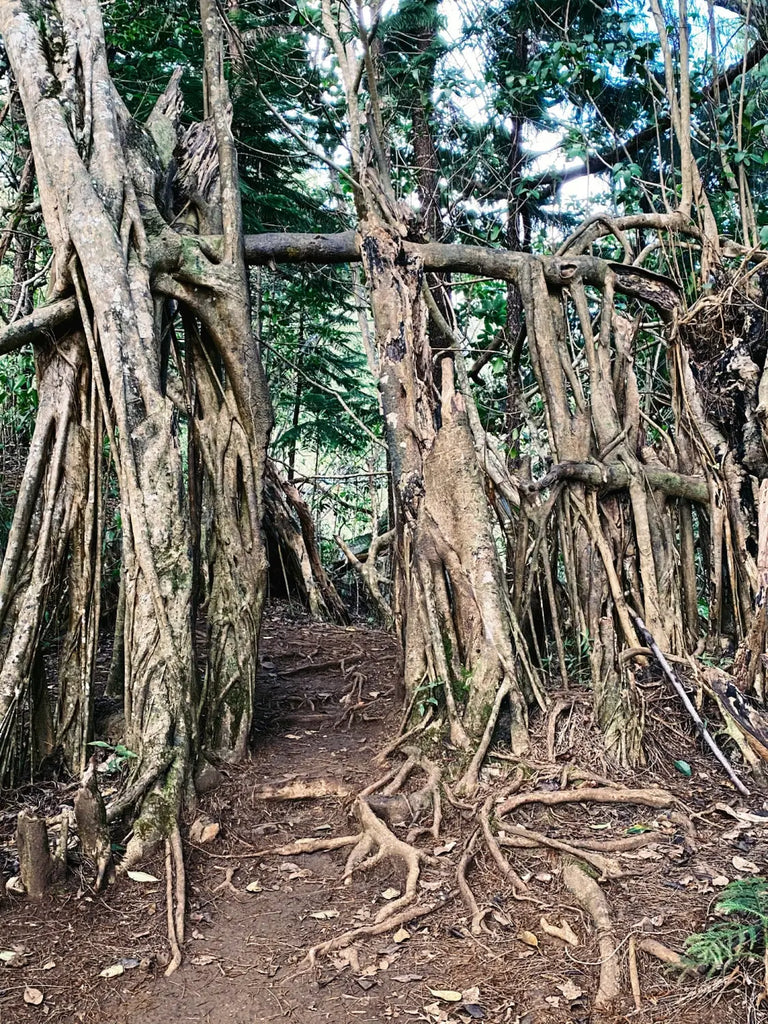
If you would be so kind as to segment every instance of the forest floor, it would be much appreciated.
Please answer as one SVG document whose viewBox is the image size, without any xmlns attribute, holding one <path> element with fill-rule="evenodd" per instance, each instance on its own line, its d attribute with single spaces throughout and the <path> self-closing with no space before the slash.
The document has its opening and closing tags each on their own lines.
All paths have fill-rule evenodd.
<svg viewBox="0 0 768 1024">
<path fill-rule="evenodd" d="M 401 710 L 396 701 L 397 648 L 390 634 L 366 628 L 343 628 L 292 619 L 272 609 L 264 620 L 257 742 L 250 760 L 236 767 L 222 766 L 198 809 L 221 827 L 216 837 L 202 844 L 186 837 L 188 908 L 184 964 L 170 979 L 162 975 L 168 960 L 163 856 L 143 866 L 156 881 L 122 879 L 99 896 L 75 874 L 38 905 L 2 890 L 0 897 L 0 1024 L 31 1022 L 257 1024 L 285 1020 L 294 1024 L 415 1022 L 461 1024 L 477 1019 L 497 1024 L 587 1024 L 593 1022 L 744 1024 L 760 1019 L 758 985 L 741 976 L 708 979 L 666 967 L 647 953 L 637 952 L 640 1010 L 636 1009 L 628 979 L 629 938 L 650 936 L 679 951 L 686 936 L 703 925 L 722 880 L 737 877 L 733 859 L 766 864 L 768 827 L 722 810 L 743 805 L 710 758 L 697 751 L 690 729 L 659 678 L 645 680 L 652 767 L 631 777 L 609 772 L 617 783 L 672 788 L 696 832 L 689 832 L 683 815 L 623 804 L 569 803 L 559 807 L 524 806 L 514 820 L 564 840 L 619 838 L 643 829 L 654 832 L 650 844 L 620 857 L 622 877 L 603 884 L 619 943 L 616 955 L 625 995 L 607 1014 L 591 1009 L 600 970 L 599 937 L 591 920 L 564 886 L 560 853 L 539 849 L 513 851 L 514 867 L 529 883 L 530 900 L 520 901 L 481 849 L 467 878 L 485 915 L 481 934 L 474 935 L 456 884 L 457 865 L 476 824 L 448 805 L 439 842 L 427 843 L 436 860 L 421 873 L 422 894 L 439 906 L 427 916 L 307 965 L 307 948 L 371 919 L 404 885 L 400 866 L 386 862 L 342 885 L 346 849 L 287 857 L 263 853 L 302 837 L 342 836 L 357 830 L 350 818 L 352 795 L 384 773 L 373 758 L 398 728 Z M 528 760 L 525 786 L 554 791 L 568 762 L 604 772 L 589 725 L 588 694 L 581 690 L 550 736 L 557 765 L 547 767 L 545 722 L 537 738 L 539 757 Z M 0 796 L 0 870 L 12 871 L 14 818 L 21 802 L 53 813 L 75 791 L 49 783 Z M 327 780 L 337 792 L 312 800 L 263 800 L 258 793 L 267 784 Z M 503 751 L 489 759 L 483 782 L 498 785 L 515 767 Z M 570 924 L 579 945 L 570 945 L 544 932 L 541 921 Z M 682 757 L 692 765 L 692 777 L 684 779 L 673 766 Z M 751 812 L 766 813 L 760 798 L 751 799 Z M 17 953 L 6 963 L 2 951 Z"/>
</svg>

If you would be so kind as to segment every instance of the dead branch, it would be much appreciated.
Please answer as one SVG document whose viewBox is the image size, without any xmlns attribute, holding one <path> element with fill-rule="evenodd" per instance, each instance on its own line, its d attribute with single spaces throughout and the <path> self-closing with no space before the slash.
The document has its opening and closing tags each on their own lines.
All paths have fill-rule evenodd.
<svg viewBox="0 0 768 1024">
<path fill-rule="evenodd" d="M 738 791 L 745 797 L 750 797 L 750 792 L 734 771 L 731 765 L 716 743 L 707 729 L 698 712 L 688 697 L 681 683 L 672 669 L 660 648 L 640 617 L 635 615 L 635 624 L 646 644 L 650 648 L 662 670 L 672 684 L 701 737 L 713 753 Z"/>
<path fill-rule="evenodd" d="M 497 809 L 497 816 L 503 816 L 523 805 L 533 803 L 539 803 L 551 806 L 572 802 L 615 803 L 625 803 L 642 805 L 661 809 L 673 806 L 676 798 L 670 793 L 659 788 L 633 789 L 622 789 L 610 787 L 598 787 L 575 790 L 545 791 L 539 790 L 514 795 L 503 802 Z"/>
</svg>

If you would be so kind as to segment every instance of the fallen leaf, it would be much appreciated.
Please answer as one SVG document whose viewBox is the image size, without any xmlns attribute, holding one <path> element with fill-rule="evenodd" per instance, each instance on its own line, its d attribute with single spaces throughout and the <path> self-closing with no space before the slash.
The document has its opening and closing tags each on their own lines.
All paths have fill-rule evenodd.
<svg viewBox="0 0 768 1024">
<path fill-rule="evenodd" d="M 197 966 L 206 966 L 216 962 L 216 958 L 214 956 L 205 954 L 205 955 L 194 956 L 190 958 L 190 963 Z"/>
<path fill-rule="evenodd" d="M 438 999 L 449 1002 L 458 1002 L 462 1000 L 462 993 L 454 990 L 434 990 L 430 988 L 429 992 Z"/>
<path fill-rule="evenodd" d="M 757 874 L 759 870 L 758 866 L 753 862 L 741 857 L 737 855 L 732 858 L 732 863 L 736 870 L 753 874 Z"/>
<path fill-rule="evenodd" d="M 319 920 L 329 920 L 339 916 L 339 911 L 334 909 L 328 909 L 310 913 L 309 917 Z"/>
<path fill-rule="evenodd" d="M 540 926 L 545 933 L 562 941 L 572 946 L 578 946 L 579 940 L 577 936 L 567 921 L 561 918 L 560 927 L 550 924 L 546 918 L 542 916 L 540 919 Z"/>
<path fill-rule="evenodd" d="M 441 889 L 444 883 L 440 881 L 428 881 L 420 880 L 420 887 L 426 891 L 430 892 L 435 891 Z"/>
<path fill-rule="evenodd" d="M 503 927 L 510 927 L 512 923 L 511 919 L 506 915 L 499 911 L 493 911 L 492 916 L 495 921 Z"/>
<path fill-rule="evenodd" d="M 4 963 L 6 966 L 13 967 L 21 966 L 24 961 L 24 954 L 16 950 L 2 950 L 0 953 L 0 962 Z"/>
<path fill-rule="evenodd" d="M 263 887 L 258 880 L 254 880 L 246 885 L 245 891 L 251 893 L 258 893 L 263 891 Z"/>
<path fill-rule="evenodd" d="M 202 844 L 210 842 L 219 835 L 221 827 L 219 823 L 206 816 L 200 816 L 192 824 L 189 831 L 189 838 L 194 842 Z"/>
<path fill-rule="evenodd" d="M 542 882 L 551 882 L 553 875 L 547 872 L 539 872 L 534 875 L 535 880 Z"/>
<path fill-rule="evenodd" d="M 300 735 L 292 734 L 285 734 L 285 738 L 287 738 L 293 740 L 299 740 L 302 738 Z"/>
<path fill-rule="evenodd" d="M 25 1003 L 31 1005 L 38 1006 L 42 1004 L 44 1000 L 44 996 L 41 990 L 29 986 L 25 986 L 23 997 Z"/>
<path fill-rule="evenodd" d="M 360 972 L 361 976 L 366 977 L 373 977 L 377 973 L 378 969 L 376 965 L 372 964 L 367 966 Z"/>
<path fill-rule="evenodd" d="M 128 877 L 137 882 L 146 883 L 156 883 L 160 880 L 155 876 L 145 872 L 128 870 L 126 873 Z"/>
<path fill-rule="evenodd" d="M 373 987 L 377 982 L 371 978 L 366 976 L 363 976 L 355 978 L 356 983 L 365 991 Z"/>
<path fill-rule="evenodd" d="M 197 940 L 205 940 L 205 935 L 197 929 L 193 929 L 192 934 L 192 939 Z"/>
<path fill-rule="evenodd" d="M 389 887 L 381 893 L 382 898 L 386 900 L 392 900 L 400 896 L 400 891 L 394 888 Z"/>
<path fill-rule="evenodd" d="M 566 1000 L 573 1001 L 579 998 L 583 995 L 583 990 L 571 980 L 569 979 L 565 982 L 555 986 L 563 995 Z"/>
<path fill-rule="evenodd" d="M 122 964 L 116 963 L 102 970 L 99 975 L 101 977 L 111 979 L 122 975 L 126 971 Z"/>
<path fill-rule="evenodd" d="M 712 880 L 712 885 L 718 888 L 723 888 L 729 884 L 729 880 L 727 876 L 721 875 L 717 875 Z"/>
<path fill-rule="evenodd" d="M 449 853 L 456 847 L 457 843 L 456 841 L 450 840 L 443 845 L 438 847 L 435 847 L 433 851 L 434 856 L 438 856 Z"/>
<path fill-rule="evenodd" d="M 560 997 L 554 996 L 545 997 L 545 1002 L 554 1007 L 554 1008 L 558 1008 L 560 1004 Z"/>
<path fill-rule="evenodd" d="M 471 1018 L 481 1020 L 485 1018 L 485 1010 L 480 1004 L 464 1003 L 462 1009 L 468 1013 Z"/>
<path fill-rule="evenodd" d="M 404 928 L 400 928 L 393 936 L 393 941 L 397 943 L 401 943 L 406 941 L 410 939 L 411 937 L 410 933 Z"/>
<path fill-rule="evenodd" d="M 56 967 L 56 962 L 53 960 L 49 960 L 41 968 L 44 972 L 52 969 Z"/>
<path fill-rule="evenodd" d="M 533 947 L 538 947 L 539 941 L 536 935 L 529 931 L 523 931 L 517 934 L 518 939 L 527 945 Z"/>
<path fill-rule="evenodd" d="M 423 980 L 425 976 L 418 974 L 405 974 L 394 976 L 394 981 L 402 984 L 406 984 Z"/>
<path fill-rule="evenodd" d="M 5 884 L 6 890 L 16 894 L 23 895 L 26 891 L 20 877 L 18 876 L 11 876 Z"/>
<path fill-rule="evenodd" d="M 477 1003 L 480 997 L 480 990 L 478 986 L 473 986 L 461 992 L 462 1000 L 466 1003 Z"/>
</svg>

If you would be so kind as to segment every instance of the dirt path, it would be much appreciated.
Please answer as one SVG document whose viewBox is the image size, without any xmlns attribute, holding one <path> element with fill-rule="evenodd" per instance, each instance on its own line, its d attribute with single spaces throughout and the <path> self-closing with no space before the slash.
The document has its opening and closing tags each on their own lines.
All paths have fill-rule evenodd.
<svg viewBox="0 0 768 1024">
<path fill-rule="evenodd" d="M 475 825 L 449 806 L 434 864 L 422 873 L 423 898 L 443 902 L 442 908 L 408 927 L 357 943 L 348 955 L 334 954 L 309 970 L 304 957 L 309 947 L 370 919 L 403 884 L 399 866 L 384 862 L 346 887 L 341 882 L 346 850 L 281 858 L 260 853 L 304 837 L 341 836 L 357 830 L 344 792 L 354 793 L 382 774 L 373 757 L 397 727 L 397 652 L 391 637 L 381 632 L 293 622 L 273 616 L 265 620 L 257 745 L 250 761 L 222 771 L 199 809 L 220 826 L 219 836 L 204 844 L 187 841 L 189 914 L 184 966 L 168 980 L 162 974 L 168 955 L 162 858 L 146 866 L 157 882 L 122 881 L 99 898 L 72 881 L 39 907 L 5 893 L 0 899 L 0 951 L 18 949 L 16 962 L 0 968 L 0 1024 L 42 1020 L 106 1024 L 194 1022 L 238 1024 L 415 1021 L 449 1024 L 479 1019 L 501 1024 L 580 1024 L 603 1021 L 745 1024 L 752 1019 L 737 993 L 720 992 L 721 985 L 684 982 L 645 953 L 638 958 L 642 1010 L 637 1014 L 629 996 L 610 1014 L 598 1016 L 591 1009 L 601 966 L 595 926 L 563 885 L 561 857 L 541 850 L 515 851 L 514 867 L 530 881 L 529 899 L 520 903 L 488 857 L 480 855 L 467 876 L 485 916 L 481 934 L 471 934 L 467 910 L 457 893 L 456 866 Z M 753 825 L 734 831 L 734 821 L 712 809 L 717 801 L 735 802 L 706 758 L 695 759 L 685 728 L 661 693 L 649 692 L 649 701 L 667 716 L 654 751 L 657 774 L 629 780 L 634 785 L 674 785 L 695 820 L 695 835 L 673 813 L 585 803 L 522 809 L 515 820 L 563 839 L 620 838 L 646 828 L 654 840 L 641 850 L 622 856 L 622 877 L 604 886 L 621 944 L 615 958 L 626 994 L 628 935 L 651 936 L 675 948 L 704 920 L 719 875 L 734 877 L 734 854 L 764 864 L 768 851 L 765 827 Z M 258 795 L 264 785 L 309 783 L 320 778 L 334 783 L 337 794 L 314 800 L 262 800 Z M 580 733 L 578 701 L 558 732 L 560 763 L 595 756 Z M 29 787 L 21 797 L 51 814 L 72 793 L 49 787 Z M 548 772 L 533 763 L 527 770 L 532 787 L 557 790 L 561 768 Z M 565 919 L 579 938 L 576 948 L 546 934 L 541 918 L 558 925 Z M 15 807 L 0 807 L 0 855 L 9 849 Z M 663 770 L 683 749 L 693 765 L 691 782 Z M 492 759 L 488 779 L 500 780 L 512 767 L 503 757 Z M 24 1005 L 25 986 L 43 993 L 42 1006 Z M 125 972 L 109 978 L 99 972 L 118 966 Z M 454 1002 L 438 993 L 463 995 Z"/>
</svg>

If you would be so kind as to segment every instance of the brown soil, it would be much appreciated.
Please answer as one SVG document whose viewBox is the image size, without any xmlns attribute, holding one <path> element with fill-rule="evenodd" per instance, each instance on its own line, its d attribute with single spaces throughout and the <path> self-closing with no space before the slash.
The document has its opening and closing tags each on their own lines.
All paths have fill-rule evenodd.
<svg viewBox="0 0 768 1024">
<path fill-rule="evenodd" d="M 620 944 L 616 954 L 625 996 L 610 1014 L 591 1010 L 600 968 L 595 927 L 562 883 L 562 856 L 544 851 L 509 851 L 515 869 L 529 881 L 531 900 L 519 901 L 481 846 L 467 878 L 481 907 L 488 910 L 481 935 L 470 934 L 468 911 L 457 892 L 456 867 L 475 826 L 470 816 L 446 804 L 441 841 L 420 841 L 439 861 L 422 872 L 423 898 L 440 904 L 433 913 L 408 925 L 396 943 L 393 932 L 358 941 L 350 955 L 332 954 L 310 969 L 304 957 L 309 947 L 372 918 L 403 880 L 399 866 L 383 862 L 345 887 L 340 880 L 347 850 L 281 858 L 262 852 L 304 837 L 342 836 L 356 831 L 349 798 L 331 796 L 309 800 L 263 800 L 254 796 L 266 783 L 329 780 L 353 794 L 383 774 L 373 759 L 399 725 L 397 649 L 385 632 L 298 622 L 272 612 L 264 624 L 258 736 L 251 760 L 236 767 L 220 767 L 219 785 L 198 808 L 221 826 L 220 835 L 203 845 L 186 840 L 188 908 L 184 966 L 171 978 L 162 975 L 169 958 L 165 921 L 165 878 L 162 857 L 144 866 L 159 882 L 121 880 L 102 895 L 93 894 L 87 874 L 73 874 L 39 906 L 4 891 L 0 895 L 0 951 L 18 949 L 15 965 L 0 964 L 0 1024 L 20 1024 L 42 1020 L 102 1024 L 191 1022 L 257 1024 L 285 1019 L 298 1024 L 401 1021 L 466 1022 L 477 1018 L 497 1024 L 585 1024 L 592 1021 L 740 1024 L 758 1020 L 757 987 L 743 977 L 706 979 L 667 968 L 643 952 L 638 954 L 641 1010 L 636 1013 L 628 980 L 628 936 L 650 935 L 675 949 L 704 922 L 716 892 L 712 878 L 735 878 L 734 855 L 763 866 L 768 852 L 768 829 L 750 822 L 741 828 L 714 804 L 740 805 L 711 758 L 697 753 L 687 724 L 660 683 L 649 679 L 645 692 L 651 713 L 653 770 L 622 778 L 600 765 L 587 702 L 579 699 L 558 721 L 555 769 L 544 767 L 545 723 L 541 723 L 540 760 L 528 759 L 524 789 L 557 790 L 563 766 L 571 762 L 632 786 L 663 786 L 675 791 L 696 831 L 689 835 L 683 815 L 633 806 L 582 803 L 521 807 L 513 822 L 567 841 L 621 838 L 641 824 L 654 832 L 650 846 L 619 858 L 625 876 L 603 884 Z M 4 881 L 14 868 L 13 827 L 20 803 L 54 813 L 74 795 L 72 786 L 27 786 L 0 804 L 0 864 Z M 500 785 L 516 766 L 503 756 L 491 758 L 482 778 L 487 785 Z M 541 917 L 556 925 L 565 918 L 581 941 L 572 948 L 542 930 Z M 672 766 L 681 757 L 692 763 L 693 777 L 685 780 Z M 43 993 L 42 1006 L 24 1004 L 25 986 Z M 124 974 L 106 979 L 99 972 L 123 961 Z M 465 996 L 455 1002 L 434 993 L 448 990 Z M 761 811 L 761 799 L 751 800 L 751 811 Z"/>
</svg>

